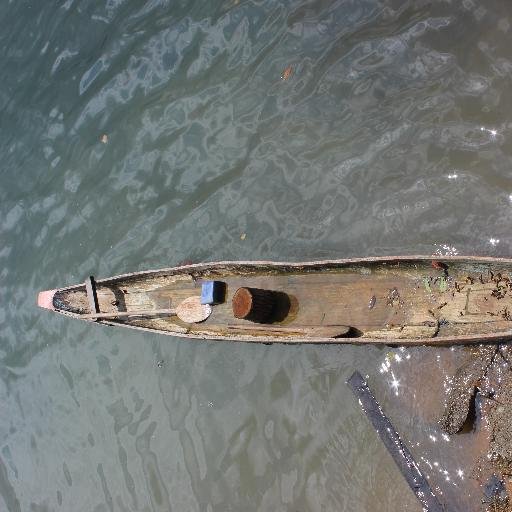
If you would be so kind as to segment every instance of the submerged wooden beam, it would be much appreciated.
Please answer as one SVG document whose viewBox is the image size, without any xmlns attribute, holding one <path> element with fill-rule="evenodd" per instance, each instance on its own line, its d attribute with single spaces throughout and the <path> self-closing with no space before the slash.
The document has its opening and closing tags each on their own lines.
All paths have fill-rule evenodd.
<svg viewBox="0 0 512 512">
<path fill-rule="evenodd" d="M 389 453 L 410 487 L 422 505 L 424 512 L 446 512 L 446 510 L 437 499 L 430 487 L 428 482 L 420 470 L 407 447 L 400 438 L 390 421 L 385 415 L 360 373 L 356 371 L 346 382 L 358 400 L 365 414 L 372 424 Z"/>
</svg>

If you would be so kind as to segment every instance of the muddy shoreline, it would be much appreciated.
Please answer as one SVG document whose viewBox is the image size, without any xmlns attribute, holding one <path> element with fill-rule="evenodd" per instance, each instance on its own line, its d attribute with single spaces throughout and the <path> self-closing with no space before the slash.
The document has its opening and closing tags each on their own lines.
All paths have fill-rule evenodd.
<svg viewBox="0 0 512 512">
<path fill-rule="evenodd" d="M 508 345 L 492 345 L 468 349 L 470 359 L 458 369 L 448 383 L 448 394 L 444 411 L 439 421 L 440 428 L 447 434 L 453 436 L 470 429 L 478 430 L 480 435 L 486 442 L 485 450 L 473 471 L 473 476 L 484 488 L 489 486 L 488 478 L 496 478 L 504 489 L 496 488 L 494 493 L 482 500 L 484 509 L 488 511 L 512 511 L 512 425 L 512 354 Z"/>
</svg>

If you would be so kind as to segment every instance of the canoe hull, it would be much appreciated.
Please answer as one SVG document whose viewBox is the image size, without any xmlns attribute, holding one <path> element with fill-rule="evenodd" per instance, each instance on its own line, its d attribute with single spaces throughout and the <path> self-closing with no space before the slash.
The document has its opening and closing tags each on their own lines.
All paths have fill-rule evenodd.
<svg viewBox="0 0 512 512">
<path fill-rule="evenodd" d="M 298 281 L 299 277 L 310 287 L 323 279 L 324 284 L 315 285 L 317 291 L 333 285 L 329 282 L 341 272 L 361 273 L 361 285 L 351 284 L 352 288 L 343 288 L 344 282 L 340 281 L 340 289 L 354 290 L 355 285 L 364 290 L 362 301 L 367 309 L 372 309 L 375 297 L 370 295 L 373 284 L 363 270 L 368 269 L 376 275 L 382 289 L 389 290 L 386 305 L 384 298 L 380 296 L 378 304 L 386 318 L 396 309 L 395 314 L 401 315 L 408 306 L 407 299 L 395 299 L 392 295 L 396 289 L 391 283 L 402 273 L 415 281 L 414 294 L 430 295 L 422 288 L 421 278 L 435 284 L 437 296 L 432 299 L 438 308 L 444 296 L 462 300 L 470 288 L 475 295 L 478 286 L 488 289 L 490 294 L 495 292 L 489 285 L 495 283 L 486 275 L 486 284 L 482 275 L 486 272 L 493 276 L 493 269 L 504 274 L 510 269 L 512 275 L 512 259 L 457 256 L 433 258 L 428 256 L 397 256 L 304 262 L 230 261 L 196 264 L 125 274 L 95 281 L 99 287 L 112 288 L 121 283 L 135 283 L 154 282 L 160 285 L 147 293 L 155 293 L 166 288 L 163 279 L 189 277 L 192 282 L 220 275 L 236 275 L 237 282 L 254 279 L 287 279 L 291 286 L 300 286 L 292 280 Z M 158 327 L 158 321 L 150 326 L 134 321 L 103 320 L 98 323 L 160 334 L 200 340 L 236 341 L 257 343 L 362 344 L 385 345 L 426 345 L 447 346 L 457 344 L 488 343 L 501 343 L 512 339 L 512 321 L 508 327 L 508 312 L 505 306 L 506 316 L 495 314 L 487 320 L 482 315 L 492 312 L 481 312 L 481 324 L 490 324 L 491 320 L 498 326 L 496 332 L 462 332 L 446 335 L 439 331 L 423 338 L 417 328 L 414 337 L 403 337 L 407 330 L 387 323 L 369 337 L 362 335 L 330 338 L 287 334 L 282 335 L 248 334 L 239 330 L 216 332 L 207 326 L 200 326 L 195 330 L 183 325 L 173 326 L 173 330 Z M 58 297 L 83 294 L 83 283 L 73 286 L 41 292 L 38 298 L 38 306 L 68 316 L 80 319 L 88 310 L 75 311 L 60 307 Z M 457 270 L 458 281 L 467 271 L 469 280 L 477 280 L 476 284 L 460 284 L 448 275 L 443 278 L 444 268 Z M 269 330 L 276 325 L 287 325 L 289 331 L 294 324 L 275 322 Z M 384 270 L 392 276 L 384 282 Z M 469 310 L 466 302 L 466 314 L 477 315 Z M 358 306 L 362 313 L 370 317 L 373 311 L 366 313 Z M 311 318 L 301 312 L 303 320 Z M 496 302 L 501 308 L 506 301 Z M 465 291 L 455 291 L 466 286 Z M 394 332 L 401 333 L 395 339 Z M 427 292 L 430 286 L 426 281 Z M 478 278 L 483 282 L 479 286 Z"/>
</svg>

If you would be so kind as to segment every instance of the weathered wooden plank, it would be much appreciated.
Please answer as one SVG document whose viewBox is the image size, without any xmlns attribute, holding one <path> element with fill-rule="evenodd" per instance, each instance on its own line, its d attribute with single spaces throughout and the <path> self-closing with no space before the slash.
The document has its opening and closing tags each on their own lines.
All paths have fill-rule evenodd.
<svg viewBox="0 0 512 512">
<path fill-rule="evenodd" d="M 262 326 L 254 325 L 228 325 L 227 328 L 233 331 L 240 331 L 245 334 L 266 335 L 286 335 L 284 336 L 299 335 L 308 337 L 325 338 L 334 338 L 346 336 L 350 330 L 350 326 L 335 325 L 337 326 L 311 326 L 307 327 L 303 326 L 288 327 L 284 327 L 269 325 Z"/>
<path fill-rule="evenodd" d="M 159 310 L 151 310 L 129 311 L 121 311 L 105 313 L 99 313 L 87 314 L 81 315 L 81 318 L 87 320 L 123 318 L 124 317 L 142 316 L 147 317 L 147 316 L 166 315 L 175 315 L 177 310 L 169 309 L 161 309 Z"/>
</svg>

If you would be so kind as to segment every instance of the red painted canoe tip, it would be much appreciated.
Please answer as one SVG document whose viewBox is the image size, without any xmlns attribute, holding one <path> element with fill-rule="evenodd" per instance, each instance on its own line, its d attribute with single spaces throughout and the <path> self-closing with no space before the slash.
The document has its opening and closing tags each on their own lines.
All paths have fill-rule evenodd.
<svg viewBox="0 0 512 512">
<path fill-rule="evenodd" d="M 55 294 L 56 290 L 47 290 L 39 292 L 37 301 L 37 305 L 42 308 L 53 310 L 55 309 L 53 305 L 53 298 Z"/>
</svg>

